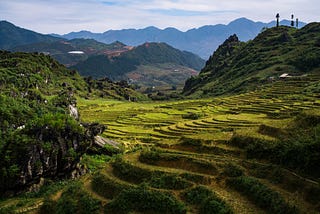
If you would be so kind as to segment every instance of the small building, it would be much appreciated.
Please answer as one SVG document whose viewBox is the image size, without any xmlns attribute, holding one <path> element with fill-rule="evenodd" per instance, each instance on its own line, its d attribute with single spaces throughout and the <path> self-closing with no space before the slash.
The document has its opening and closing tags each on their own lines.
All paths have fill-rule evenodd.
<svg viewBox="0 0 320 214">
<path fill-rule="evenodd" d="M 283 78 L 289 78 L 293 76 L 291 76 L 287 73 L 284 73 L 280 75 L 279 78 L 285 79 Z"/>
<path fill-rule="evenodd" d="M 82 51 L 70 51 L 67 53 L 72 54 L 84 54 L 84 52 Z"/>
</svg>

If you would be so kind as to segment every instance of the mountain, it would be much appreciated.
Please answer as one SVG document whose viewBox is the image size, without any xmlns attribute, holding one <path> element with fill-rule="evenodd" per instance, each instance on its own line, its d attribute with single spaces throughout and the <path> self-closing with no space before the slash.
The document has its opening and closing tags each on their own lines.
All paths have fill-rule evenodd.
<svg viewBox="0 0 320 214">
<path fill-rule="evenodd" d="M 196 74 L 204 64 L 204 60 L 197 56 L 189 52 L 183 51 L 183 52 L 164 43 L 145 43 L 117 56 L 110 57 L 103 55 L 99 55 L 90 57 L 85 61 L 79 63 L 71 68 L 78 70 L 81 75 L 86 76 L 91 76 L 95 78 L 106 77 L 116 80 L 125 80 L 129 79 L 134 82 L 139 84 L 151 86 L 158 85 L 175 85 L 184 82 L 189 77 Z"/>
<path fill-rule="evenodd" d="M 6 21 L 0 21 L 0 49 L 4 49 L 7 50 L 16 46 L 29 44 L 43 42 L 53 42 L 65 40 L 65 39 L 54 37 L 53 36 L 40 34 L 23 28 L 18 27 Z"/>
<path fill-rule="evenodd" d="M 266 23 L 258 22 L 254 22 L 245 18 L 241 18 L 231 22 L 227 25 L 217 24 L 219 25 L 209 25 L 194 29 L 189 30 L 185 32 L 180 31 L 174 28 L 167 28 L 162 30 L 155 27 L 149 27 L 142 29 L 138 29 L 110 30 L 103 33 L 92 33 L 87 31 L 74 32 L 60 36 L 67 39 L 82 38 L 91 38 L 104 43 L 111 43 L 115 41 L 120 41 L 128 45 L 135 46 L 148 42 L 164 42 L 178 49 L 189 51 L 195 53 L 206 60 L 218 46 L 227 38 L 236 33 L 241 41 L 247 41 L 253 38 L 261 32 L 262 28 L 267 27 L 269 28 L 275 26 L 275 22 Z M 290 21 L 284 20 L 279 24 L 286 25 L 290 25 Z M 300 22 L 299 26 L 303 27 L 306 23 Z"/>
<path fill-rule="evenodd" d="M 73 40 L 66 41 L 46 42 L 34 43 L 15 47 L 10 49 L 11 51 L 30 52 L 39 52 L 47 54 L 51 56 L 57 60 L 61 63 L 67 66 L 71 66 L 77 64 L 78 62 L 86 60 L 90 56 L 100 54 L 104 54 L 109 55 L 118 54 L 122 52 L 127 51 L 129 47 L 117 41 L 111 44 L 107 44 L 96 41 L 92 39 L 71 39 Z"/>
<path fill-rule="evenodd" d="M 200 96 L 219 95 L 229 93 L 237 93 L 251 90 L 282 78 L 300 78 L 320 72 L 320 23 L 311 23 L 300 29 L 284 26 L 271 28 L 264 31 L 251 41 L 247 42 L 240 42 L 236 35 L 230 36 L 214 53 L 209 59 L 206 64 L 198 76 L 194 76 L 187 80 L 184 89 L 184 95 Z"/>
<path fill-rule="evenodd" d="M 129 80 L 136 84 L 140 84 L 150 86 L 159 86 L 163 85 L 170 86 L 183 85 L 186 79 L 195 74 L 204 66 L 204 60 L 193 54 L 185 51 L 180 51 L 165 44 L 147 43 L 134 48 L 117 41 L 107 44 L 91 39 L 78 38 L 69 40 L 43 35 L 17 27 L 7 22 L 1 22 L 12 30 L 6 31 L 3 27 L 2 32 L 5 36 L 6 47 L 5 49 L 16 52 L 36 52 L 51 56 L 66 66 L 79 70 L 82 75 L 87 76 L 91 76 L 95 78 L 108 77 L 114 80 Z M 39 39 L 29 40 L 26 45 L 21 40 L 30 38 L 29 33 L 38 38 L 51 38 L 49 39 Z M 149 33 L 158 29 L 151 27 L 146 29 Z M 86 31 L 80 32 L 84 37 L 90 33 Z M 19 42 L 14 38 L 22 38 Z M 134 30 L 128 30 L 128 32 L 134 32 Z M 12 42 L 9 38 L 13 38 Z M 172 28 L 171 31 L 176 31 Z"/>
</svg>

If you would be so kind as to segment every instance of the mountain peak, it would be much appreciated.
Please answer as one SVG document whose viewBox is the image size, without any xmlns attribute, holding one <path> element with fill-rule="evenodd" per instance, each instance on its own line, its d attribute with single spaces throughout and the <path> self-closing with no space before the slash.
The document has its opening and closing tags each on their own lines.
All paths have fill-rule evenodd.
<svg viewBox="0 0 320 214">
<path fill-rule="evenodd" d="M 160 29 L 154 26 L 149 26 L 143 29 L 139 29 L 141 30 L 152 31 L 159 31 Z"/>
<path fill-rule="evenodd" d="M 237 19 L 233 21 L 228 24 L 229 27 L 244 27 L 246 26 L 255 24 L 255 22 L 244 17 Z"/>
<path fill-rule="evenodd" d="M 0 23 L 2 25 L 8 25 L 15 26 L 13 24 L 5 20 L 1 20 Z"/>
</svg>

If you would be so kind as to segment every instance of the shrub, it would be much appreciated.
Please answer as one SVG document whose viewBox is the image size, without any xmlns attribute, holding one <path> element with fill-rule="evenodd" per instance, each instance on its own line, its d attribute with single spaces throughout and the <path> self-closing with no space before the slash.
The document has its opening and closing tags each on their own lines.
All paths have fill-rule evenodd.
<svg viewBox="0 0 320 214">
<path fill-rule="evenodd" d="M 131 186 L 123 184 L 121 184 L 107 177 L 100 173 L 96 173 L 93 177 L 92 182 L 92 186 L 93 190 L 102 196 L 106 198 L 112 199 L 113 198 L 119 194 L 123 189 L 130 188 Z"/>
<path fill-rule="evenodd" d="M 197 183 L 205 184 L 209 182 L 209 180 L 204 177 L 205 176 L 195 174 L 187 173 L 183 173 L 185 174 L 181 174 L 180 176 L 185 179 L 192 182 Z"/>
<path fill-rule="evenodd" d="M 251 200 L 255 202 L 260 207 L 269 211 L 273 213 L 292 214 L 299 213 L 297 208 L 288 204 L 280 194 L 272 190 L 265 185 L 261 183 L 257 180 L 250 177 L 242 176 L 235 178 L 230 178 L 226 180 L 227 185 L 233 188 L 247 196 Z"/>
<path fill-rule="evenodd" d="M 203 114 L 191 112 L 187 113 L 189 114 L 182 115 L 183 120 L 184 119 L 188 119 L 195 120 L 202 118 L 200 117 L 203 117 Z"/>
<path fill-rule="evenodd" d="M 113 173 L 114 171 L 115 175 L 125 180 L 136 183 L 140 183 L 144 181 L 144 180 L 148 180 L 151 179 L 152 175 L 152 172 L 135 166 L 130 164 L 131 163 L 126 162 L 120 158 L 118 158 L 112 163 L 113 169 Z"/>
<path fill-rule="evenodd" d="M 202 146 L 203 142 L 201 139 L 195 139 L 183 137 L 180 139 L 182 145 L 189 146 Z"/>
<path fill-rule="evenodd" d="M 148 183 L 151 187 L 163 189 L 171 189 L 178 190 L 185 189 L 191 186 L 192 184 L 181 177 L 177 175 L 164 174 L 159 176 L 153 175 L 151 179 Z"/>
<path fill-rule="evenodd" d="M 132 188 L 123 190 L 114 200 L 105 207 L 105 213 L 127 213 L 131 211 L 157 213 L 168 213 L 166 214 L 172 213 L 177 214 L 181 213 L 182 214 L 186 213 L 186 208 L 184 204 L 176 199 L 175 197 L 170 194 L 148 189 L 144 186 L 140 186 L 137 188 Z"/>
<path fill-rule="evenodd" d="M 79 184 L 81 183 L 75 183 L 68 187 L 66 191 L 62 193 L 61 198 L 59 198 L 57 202 L 53 201 L 49 199 L 46 199 L 40 210 L 40 213 L 65 214 L 73 213 L 86 214 L 98 214 L 101 207 L 101 205 L 100 201 L 91 197 L 88 193 L 83 190 L 81 185 Z"/>
<path fill-rule="evenodd" d="M 244 174 L 242 169 L 237 165 L 231 163 L 227 163 L 224 167 L 224 171 L 223 172 L 226 176 L 231 177 L 235 177 L 242 176 Z"/>
<path fill-rule="evenodd" d="M 159 160 L 160 160 L 160 152 L 156 150 L 150 150 L 152 151 L 144 150 L 140 153 L 139 160 L 139 161 L 149 163 L 153 163 Z"/>
<path fill-rule="evenodd" d="M 229 214 L 233 213 L 232 209 L 221 199 L 213 192 L 211 190 L 204 186 L 198 186 L 196 187 L 191 189 L 183 193 L 183 196 L 187 202 L 191 204 L 196 205 L 199 207 L 199 213 L 202 214 L 209 214 L 213 213 L 222 214 Z"/>
</svg>

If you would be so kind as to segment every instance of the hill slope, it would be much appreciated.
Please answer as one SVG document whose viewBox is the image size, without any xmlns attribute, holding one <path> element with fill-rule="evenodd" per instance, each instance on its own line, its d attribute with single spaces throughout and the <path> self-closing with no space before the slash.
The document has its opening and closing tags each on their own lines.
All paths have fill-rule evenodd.
<svg viewBox="0 0 320 214">
<path fill-rule="evenodd" d="M 89 57 L 86 61 L 76 64 L 78 65 L 71 67 L 78 70 L 81 75 L 90 76 L 97 78 L 106 76 L 115 80 L 127 80 L 128 78 L 141 84 L 156 85 L 158 81 L 168 84 L 172 84 L 172 81 L 166 80 L 163 78 L 170 78 L 170 75 L 181 75 L 184 77 L 180 80 L 183 81 L 192 75 L 203 66 L 204 60 L 193 54 L 188 52 L 182 52 L 164 43 L 146 43 L 118 56 L 112 57 L 108 57 L 104 55 Z M 150 80 L 149 76 L 154 74 L 159 71 L 164 74 L 154 78 L 154 80 Z M 168 69 L 161 69 L 161 67 L 168 67 Z M 164 66 L 165 63 L 168 66 Z M 145 66 L 148 66 L 147 70 Z"/>
<path fill-rule="evenodd" d="M 103 33 L 93 33 L 86 31 L 74 32 L 61 36 L 66 39 L 83 38 L 92 38 L 100 42 L 109 43 L 116 41 L 120 41 L 131 46 L 136 46 L 148 42 L 164 42 L 178 49 L 189 51 L 195 53 L 206 60 L 218 46 L 230 35 L 237 34 L 242 41 L 247 41 L 255 37 L 259 33 L 263 27 L 271 27 L 275 26 L 275 22 L 265 23 L 252 21 L 245 18 L 241 18 L 233 21 L 226 25 L 220 24 L 203 26 L 196 29 L 191 29 L 185 32 L 180 31 L 174 28 L 167 28 L 162 30 L 155 27 L 149 27 L 142 29 L 138 29 L 110 30 Z M 281 21 L 281 25 L 289 25 L 290 21 L 285 20 Z M 304 23 L 300 23 L 300 28 L 306 24 Z"/>
<path fill-rule="evenodd" d="M 143 97 L 123 83 L 114 83 L 107 79 L 99 80 L 84 79 L 75 71 L 69 70 L 50 57 L 43 54 L 15 53 L 0 50 L 0 155 L 4 156 L 0 161 L 0 193 L 1 197 L 8 191 L 18 192 L 26 189 L 46 178 L 67 177 L 73 170 L 73 175 L 84 173 L 83 168 L 81 172 L 78 164 L 82 155 L 94 144 L 96 135 L 102 133 L 105 128 L 98 124 L 81 124 L 77 107 L 77 100 L 75 95 L 88 98 L 100 97 L 136 100 Z"/>
<path fill-rule="evenodd" d="M 53 36 L 40 34 L 29 30 L 18 27 L 6 21 L 0 21 L 0 49 L 5 49 L 7 50 L 16 46 L 29 44 L 33 43 L 44 42 L 52 42 L 65 40 L 66 39 L 54 37 Z"/>
<path fill-rule="evenodd" d="M 197 77 L 192 77 L 186 82 L 183 94 L 196 96 L 213 95 L 220 95 L 226 93 L 233 93 L 250 90 L 278 79 L 282 74 L 282 77 L 287 76 L 299 76 L 306 75 L 310 72 L 319 72 L 320 62 L 319 54 L 320 54 L 320 23 L 312 23 L 299 30 L 289 27 L 271 28 L 261 33 L 253 40 L 246 43 L 240 42 L 236 35 L 232 36 L 223 43 L 214 53 L 207 62 L 205 66 Z"/>
</svg>

